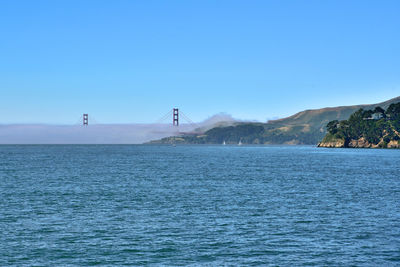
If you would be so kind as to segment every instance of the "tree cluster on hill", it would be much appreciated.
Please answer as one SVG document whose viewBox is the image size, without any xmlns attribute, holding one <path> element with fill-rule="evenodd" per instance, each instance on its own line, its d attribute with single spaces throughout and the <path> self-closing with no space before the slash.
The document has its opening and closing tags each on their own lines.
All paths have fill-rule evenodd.
<svg viewBox="0 0 400 267">
<path fill-rule="evenodd" d="M 373 110 L 366 110 L 360 109 L 351 115 L 349 119 L 340 121 L 337 120 L 331 121 L 327 124 L 327 134 L 322 142 L 327 142 L 335 140 L 344 140 L 344 144 L 345 148 L 352 140 L 358 140 L 362 138 L 370 144 L 379 145 L 381 147 L 387 147 L 387 144 L 391 141 L 400 141 L 399 131 L 400 133 L 400 103 L 392 104 L 385 111 L 382 107 L 377 107 Z"/>
</svg>

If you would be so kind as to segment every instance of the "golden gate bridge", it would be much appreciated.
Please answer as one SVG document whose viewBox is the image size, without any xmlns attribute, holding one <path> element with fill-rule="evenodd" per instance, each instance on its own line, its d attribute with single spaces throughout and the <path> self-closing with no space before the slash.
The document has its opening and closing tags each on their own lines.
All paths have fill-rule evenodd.
<svg viewBox="0 0 400 267">
<path fill-rule="evenodd" d="M 178 108 L 174 108 L 170 110 L 155 122 L 154 124 L 160 124 L 164 123 L 169 120 L 171 120 L 172 124 L 172 126 L 177 127 L 179 127 L 180 123 L 180 119 L 184 119 L 182 120 L 193 127 L 193 129 L 199 128 L 200 127 L 183 112 Z M 89 113 L 85 113 L 81 116 L 80 120 L 83 126 L 88 126 L 89 124 Z M 90 122 L 91 120 L 91 124 L 99 124 L 92 116 Z"/>
</svg>

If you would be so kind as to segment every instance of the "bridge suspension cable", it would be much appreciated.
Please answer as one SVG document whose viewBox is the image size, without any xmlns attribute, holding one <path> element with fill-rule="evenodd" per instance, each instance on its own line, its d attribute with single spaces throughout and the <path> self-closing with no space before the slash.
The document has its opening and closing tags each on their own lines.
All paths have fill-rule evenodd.
<svg viewBox="0 0 400 267">
<path fill-rule="evenodd" d="M 168 120 L 169 121 L 170 121 L 172 117 L 172 122 L 173 126 L 179 126 L 179 117 L 180 117 L 190 125 L 194 128 L 199 128 L 199 125 L 198 125 L 192 120 L 183 112 L 177 108 L 175 108 L 168 111 L 168 112 L 155 122 L 155 123 L 160 124 L 158 123 L 163 123 Z"/>
<path fill-rule="evenodd" d="M 163 123 L 165 121 L 171 117 L 169 116 L 172 116 L 173 111 L 172 109 L 170 110 L 163 116 L 154 123 L 158 124 Z"/>
<path fill-rule="evenodd" d="M 189 118 L 186 114 L 181 111 L 180 114 L 181 112 L 181 117 L 188 122 L 191 126 L 195 128 L 199 128 L 199 126 Z"/>
</svg>

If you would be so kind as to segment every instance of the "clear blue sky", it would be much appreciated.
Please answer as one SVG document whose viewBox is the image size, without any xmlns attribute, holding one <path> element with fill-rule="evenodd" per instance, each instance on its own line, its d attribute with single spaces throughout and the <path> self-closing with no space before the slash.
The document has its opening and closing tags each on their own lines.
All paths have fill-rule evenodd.
<svg viewBox="0 0 400 267">
<path fill-rule="evenodd" d="M 263 121 L 274 116 L 283 117 L 305 109 L 332 106 L 379 102 L 400 95 L 400 1 L 310 1 L 204 1 L 119 1 L 70 1 L 31 1 L 5 0 L 0 3 L 0 123 L 49 123 L 68 124 L 75 123 L 84 111 L 93 115 L 98 122 L 106 123 L 154 122 L 173 107 L 178 107 L 196 122 L 219 112 L 227 112 L 237 118 Z"/>
</svg>

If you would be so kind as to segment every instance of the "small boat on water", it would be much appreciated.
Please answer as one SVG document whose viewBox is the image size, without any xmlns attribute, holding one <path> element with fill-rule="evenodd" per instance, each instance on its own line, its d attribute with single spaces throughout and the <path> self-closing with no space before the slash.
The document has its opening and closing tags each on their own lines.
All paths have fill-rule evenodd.
<svg viewBox="0 0 400 267">
<path fill-rule="evenodd" d="M 240 147 L 242 144 L 241 139 L 238 144 Z"/>
<path fill-rule="evenodd" d="M 222 145 L 226 145 L 226 144 L 225 140 L 224 140 Z"/>
</svg>

